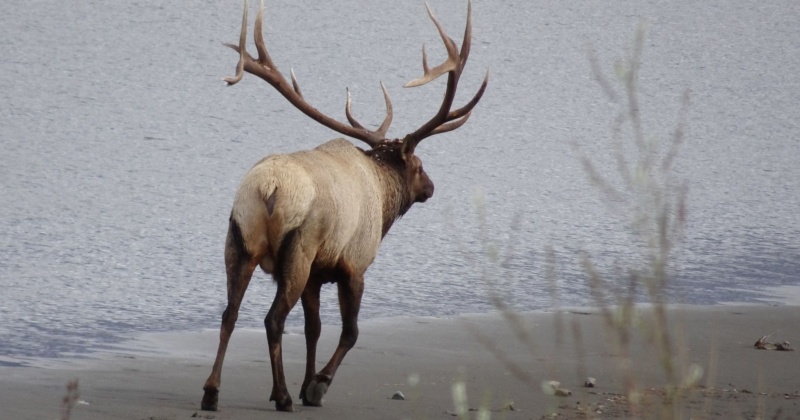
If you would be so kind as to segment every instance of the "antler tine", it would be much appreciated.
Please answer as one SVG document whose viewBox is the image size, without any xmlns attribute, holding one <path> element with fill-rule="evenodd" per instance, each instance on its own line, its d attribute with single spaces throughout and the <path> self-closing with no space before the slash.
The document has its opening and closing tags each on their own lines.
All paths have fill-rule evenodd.
<svg viewBox="0 0 800 420">
<path fill-rule="evenodd" d="M 225 77 L 223 80 L 230 86 L 239 82 L 243 77 L 245 60 L 246 50 L 246 33 L 248 18 L 249 1 L 245 0 L 239 43 L 238 48 L 234 45 L 230 44 L 224 44 L 240 53 L 240 57 L 236 67 L 236 73 L 234 77 Z"/>
<path fill-rule="evenodd" d="M 432 135 L 440 134 L 454 130 L 460 127 L 465 124 L 471 115 L 471 111 L 469 111 L 460 117 L 449 122 L 441 125 L 432 131 L 431 134 Z"/>
<path fill-rule="evenodd" d="M 441 125 L 432 131 L 430 135 L 435 135 L 454 130 L 462 126 L 469 118 L 474 107 L 479 101 L 488 85 L 489 75 L 488 69 L 486 75 L 478 91 L 470 101 L 464 106 L 456 110 L 449 112 L 447 120 L 448 122 Z"/>
<path fill-rule="evenodd" d="M 351 107 L 351 94 L 349 88 L 346 89 L 347 93 L 346 107 L 345 110 L 346 116 L 351 125 L 356 128 L 363 129 L 364 127 L 352 116 Z"/>
<path fill-rule="evenodd" d="M 260 0 L 259 7 L 254 28 L 254 39 L 258 55 L 258 62 L 268 68 L 277 70 L 272 61 L 265 46 L 262 27 L 263 27 L 264 11 L 264 1 Z"/>
<path fill-rule="evenodd" d="M 471 47 L 472 25 L 472 7 L 471 0 L 468 0 L 468 10 L 466 26 L 462 43 L 461 51 L 460 55 L 461 61 L 461 68 L 463 69 L 466 64 L 470 51 Z"/>
<path fill-rule="evenodd" d="M 456 110 L 449 112 L 447 120 L 450 121 L 459 118 L 471 112 L 472 110 L 482 97 L 488 85 L 489 77 L 489 70 L 487 70 L 486 74 L 482 83 L 479 89 L 473 97 L 467 104 L 460 108 Z"/>
<path fill-rule="evenodd" d="M 435 79 L 444 74 L 459 68 L 459 56 L 458 49 L 455 43 L 444 31 L 438 20 L 435 16 L 429 4 L 426 3 L 427 12 L 435 25 L 444 43 L 449 57 L 441 64 L 431 69 L 427 65 L 427 57 L 424 45 L 423 46 L 423 68 L 424 72 L 423 77 L 413 80 L 405 84 L 404 87 L 415 87 L 423 85 Z"/>
<path fill-rule="evenodd" d="M 388 91 L 382 81 L 381 86 L 383 92 L 387 114 L 379 128 L 374 131 L 378 134 L 382 137 L 385 137 L 389 127 L 391 125 L 393 118 L 393 108 Z M 353 116 L 351 110 L 351 95 L 348 87 L 347 92 L 347 99 L 345 111 L 348 120 L 353 127 L 360 129 L 365 129 Z"/>
<path fill-rule="evenodd" d="M 378 133 L 382 136 L 385 137 L 388 130 L 392 122 L 393 118 L 393 109 L 389 94 L 383 82 L 380 82 L 381 86 L 384 96 L 385 101 L 385 105 L 387 113 L 384 120 L 380 126 L 376 131 Z"/>
<path fill-rule="evenodd" d="M 301 98 L 303 97 L 302 92 L 301 90 L 295 74 L 292 67 L 290 71 L 293 89 Z"/>
</svg>

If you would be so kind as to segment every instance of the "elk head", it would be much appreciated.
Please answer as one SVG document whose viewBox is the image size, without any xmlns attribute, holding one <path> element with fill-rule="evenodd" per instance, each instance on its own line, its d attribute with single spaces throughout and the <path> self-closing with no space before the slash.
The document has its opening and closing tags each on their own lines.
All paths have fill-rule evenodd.
<svg viewBox="0 0 800 420">
<path fill-rule="evenodd" d="M 472 110 L 481 98 L 487 86 L 489 77 L 488 71 L 478 91 L 468 103 L 452 111 L 453 104 L 459 81 L 470 52 L 472 24 L 471 17 L 471 2 L 468 3 L 468 12 L 465 31 L 460 51 L 455 41 L 446 34 L 430 7 L 426 4 L 428 14 L 436 27 L 447 51 L 447 59 L 433 68 L 429 67 L 424 44 L 422 52 L 423 76 L 407 83 L 403 87 L 417 87 L 432 81 L 443 75 L 448 74 L 446 91 L 438 112 L 416 130 L 399 139 L 387 140 L 386 134 L 392 122 L 393 109 L 386 87 L 381 82 L 386 108 L 386 115 L 381 125 L 375 130 L 368 130 L 353 117 L 351 109 L 351 96 L 348 88 L 345 112 L 349 125 L 345 124 L 322 113 L 305 101 L 295 74 L 291 70 L 291 85 L 281 74 L 271 59 L 264 43 L 262 28 L 264 8 L 261 0 L 254 28 L 255 43 L 258 57 L 254 58 L 245 49 L 248 14 L 248 4 L 246 0 L 240 37 L 238 45 L 225 44 L 240 53 L 235 76 L 223 79 L 230 85 L 238 83 L 246 72 L 262 78 L 271 85 L 298 109 L 316 121 L 342 134 L 365 142 L 372 149 L 364 152 L 378 163 L 392 168 L 401 179 L 405 191 L 397 192 L 405 195 L 404 205 L 400 209 L 400 216 L 415 202 L 423 202 L 432 196 L 434 189 L 433 183 L 423 169 L 421 160 L 415 155 L 416 146 L 427 137 L 457 129 L 469 119 Z"/>
</svg>

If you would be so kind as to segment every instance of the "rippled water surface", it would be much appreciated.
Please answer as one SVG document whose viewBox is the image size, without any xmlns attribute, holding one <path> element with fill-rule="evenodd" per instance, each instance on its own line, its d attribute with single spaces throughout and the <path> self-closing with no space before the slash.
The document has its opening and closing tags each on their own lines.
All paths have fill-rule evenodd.
<svg viewBox="0 0 800 420">
<path fill-rule="evenodd" d="M 433 199 L 412 209 L 391 231 L 368 275 L 361 319 L 405 315 L 443 315 L 491 310 L 485 278 L 518 309 L 554 306 L 553 290 L 560 304 L 589 305 L 585 275 L 578 262 L 581 251 L 589 251 L 603 274 L 612 278 L 633 260 L 629 215 L 610 212 L 580 164 L 580 153 L 585 153 L 616 183 L 610 128 L 616 111 L 591 76 L 587 51 L 591 45 L 608 75 L 629 49 L 638 22 L 648 21 L 640 83 L 647 140 L 669 140 L 685 88 L 692 90 L 686 143 L 674 173 L 689 184 L 688 226 L 674 265 L 674 300 L 697 304 L 764 299 L 765 292 L 800 283 L 800 203 L 800 4 L 794 1 L 695 3 L 496 1 L 475 0 L 473 51 L 460 87 L 463 101 L 477 88 L 487 67 L 491 69 L 490 88 L 465 127 L 423 142 L 418 150 L 437 189 Z M 220 78 L 232 74 L 237 55 L 220 44 L 238 38 L 240 2 L 3 1 L 0 12 L 0 354 L 5 360 L 35 356 L 62 356 L 93 351 L 138 331 L 214 329 L 226 302 L 222 247 L 234 191 L 245 171 L 264 155 L 314 147 L 336 135 L 300 114 L 263 82 L 253 77 L 227 89 Z M 445 83 L 401 90 L 400 86 L 420 74 L 420 44 L 427 43 L 431 61 L 444 55 L 435 30 L 425 14 L 423 2 L 269 1 L 267 7 L 266 39 L 278 66 L 296 71 L 307 99 L 328 114 L 344 120 L 345 86 L 353 91 L 353 109 L 363 122 L 377 125 L 384 114 L 379 81 L 389 88 L 395 107 L 394 137 L 410 131 L 435 114 Z M 260 327 L 275 286 L 261 273 L 251 285 L 238 322 L 245 326 Z M 430 2 L 449 33 L 460 39 L 467 6 L 462 0 L 435 0 Z M 334 287 L 324 288 L 324 321 L 337 323 Z M 495 263 L 484 250 L 496 247 L 502 261 Z M 303 322 L 297 310 L 288 322 Z"/>
</svg>

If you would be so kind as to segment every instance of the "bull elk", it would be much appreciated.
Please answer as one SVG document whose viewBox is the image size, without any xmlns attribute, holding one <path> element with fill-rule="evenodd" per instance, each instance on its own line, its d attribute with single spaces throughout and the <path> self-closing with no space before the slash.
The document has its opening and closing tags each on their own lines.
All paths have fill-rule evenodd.
<svg viewBox="0 0 800 420">
<path fill-rule="evenodd" d="M 205 383 L 202 410 L 217 410 L 223 360 L 245 291 L 257 266 L 272 276 L 277 285 L 276 295 L 264 321 L 267 336 L 273 383 L 270 399 L 279 411 L 293 411 L 293 404 L 286 387 L 282 359 L 282 336 L 286 317 L 299 299 L 304 310 L 307 353 L 305 376 L 299 394 L 304 406 L 319 406 L 342 360 L 355 343 L 358 335 L 357 319 L 364 286 L 364 273 L 375 258 L 381 241 L 395 221 L 417 202 L 424 202 L 433 195 L 434 186 L 414 153 L 418 144 L 427 137 L 456 129 L 465 123 L 486 89 L 489 72 L 473 98 L 461 108 L 451 110 L 459 81 L 470 51 L 471 27 L 471 3 L 461 48 L 447 35 L 428 5 L 428 13 L 443 40 L 447 53 L 447 60 L 430 69 L 423 46 L 423 76 L 406 84 L 408 88 L 423 85 L 445 74 L 449 75 L 444 98 L 435 116 L 401 139 L 387 140 L 386 134 L 394 116 L 387 89 L 382 85 L 386 108 L 386 117 L 376 130 L 368 130 L 352 116 L 349 90 L 345 110 L 349 126 L 323 114 L 305 100 L 293 71 L 289 83 L 272 62 L 264 43 L 262 32 L 263 0 L 255 22 L 254 35 L 258 57 L 254 58 L 245 50 L 248 6 L 245 2 L 239 45 L 225 44 L 239 53 L 236 76 L 223 79 L 230 85 L 238 83 L 246 72 L 265 80 L 298 109 L 314 120 L 346 136 L 361 140 L 371 148 L 363 151 L 344 139 L 331 140 L 312 150 L 265 157 L 247 172 L 235 196 L 225 246 L 225 260 L 227 279 L 227 306 L 222 315 L 218 352 L 210 376 Z M 343 327 L 338 345 L 329 362 L 321 371 L 315 373 L 316 347 L 321 329 L 319 310 L 321 285 L 336 282 Z"/>
</svg>

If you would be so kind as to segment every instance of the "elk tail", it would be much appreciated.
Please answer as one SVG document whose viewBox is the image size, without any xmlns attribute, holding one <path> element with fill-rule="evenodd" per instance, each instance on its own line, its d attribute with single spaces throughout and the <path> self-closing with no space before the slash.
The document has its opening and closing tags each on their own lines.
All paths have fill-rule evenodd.
<svg viewBox="0 0 800 420">
<path fill-rule="evenodd" d="M 265 203 L 268 215 L 269 216 L 271 217 L 273 215 L 277 198 L 277 188 L 276 186 L 273 190 L 265 200 Z"/>
</svg>

